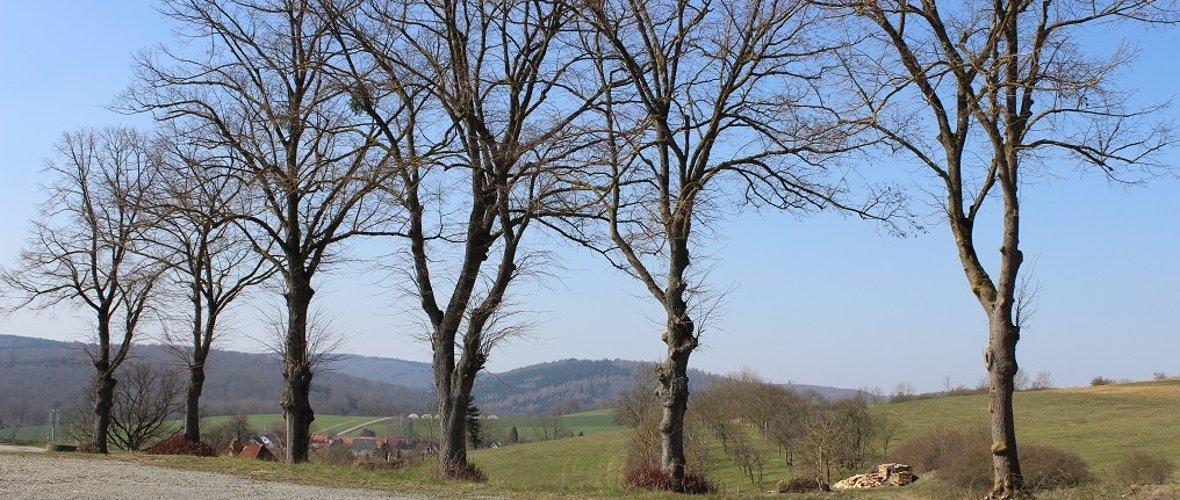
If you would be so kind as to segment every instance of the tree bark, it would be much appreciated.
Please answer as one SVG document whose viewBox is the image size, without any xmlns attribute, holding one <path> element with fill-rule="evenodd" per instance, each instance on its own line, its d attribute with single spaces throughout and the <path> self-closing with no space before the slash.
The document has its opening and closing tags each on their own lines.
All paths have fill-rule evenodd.
<svg viewBox="0 0 1180 500">
<path fill-rule="evenodd" d="M 440 409 L 442 417 L 442 426 L 440 438 L 440 466 L 443 477 L 458 478 L 468 469 L 466 442 L 465 438 L 466 432 L 465 412 L 457 394 L 444 400 Z"/>
<path fill-rule="evenodd" d="M 686 459 L 684 445 L 684 421 L 689 393 L 687 372 L 688 362 L 692 349 L 686 346 L 685 338 L 670 335 L 668 341 L 668 354 L 664 364 L 657 368 L 657 377 L 659 384 L 657 391 L 662 401 L 663 413 L 660 425 L 661 439 L 661 467 L 670 473 L 673 483 L 673 492 L 684 492 L 684 483 Z M 687 339 L 689 345 L 695 343 L 690 334 Z"/>
<path fill-rule="evenodd" d="M 186 390 L 185 409 L 184 435 L 187 440 L 197 442 L 201 440 L 200 425 L 200 414 L 199 405 L 205 379 L 204 364 L 204 358 L 193 364 L 190 368 L 189 379 Z"/>
<path fill-rule="evenodd" d="M 284 390 L 282 404 L 286 421 L 287 463 L 307 463 L 310 446 L 310 427 L 315 418 L 310 402 L 310 390 L 313 374 L 311 363 L 308 354 L 308 314 L 311 300 L 314 292 L 307 280 L 297 272 L 291 272 L 289 289 L 287 293 L 288 325 L 284 356 Z"/>
<path fill-rule="evenodd" d="M 1016 353 L 1016 343 L 1018 336 L 1018 328 L 1005 317 L 993 317 L 991 321 L 989 346 L 985 360 L 988 369 L 990 386 L 990 404 L 992 445 L 991 449 L 994 474 L 994 481 L 990 499 L 1009 499 L 1018 496 L 1023 489 L 1023 479 L 1018 457 L 1013 408 L 1014 378 L 1017 370 Z"/>
<path fill-rule="evenodd" d="M 667 355 L 664 363 L 657 370 L 658 392 L 664 409 L 660 425 L 661 439 L 661 467 L 670 474 L 675 492 L 684 493 L 686 457 L 684 446 L 684 421 L 689 393 L 687 372 L 689 357 L 698 344 L 695 334 L 695 325 L 689 317 L 687 304 L 684 296 L 687 289 L 685 274 L 690 264 L 690 256 L 687 245 L 688 219 L 682 217 L 674 219 L 673 226 L 677 228 L 669 239 L 669 251 L 670 255 L 668 281 L 663 304 L 667 313 L 666 333 L 663 339 L 667 346 Z"/>
<path fill-rule="evenodd" d="M 108 443 L 108 436 L 111 423 L 111 414 L 114 398 L 114 391 L 117 381 L 107 369 L 99 368 L 103 371 L 97 375 L 95 386 L 96 396 L 94 409 L 96 416 L 95 431 L 93 444 L 96 453 L 109 454 Z"/>
</svg>

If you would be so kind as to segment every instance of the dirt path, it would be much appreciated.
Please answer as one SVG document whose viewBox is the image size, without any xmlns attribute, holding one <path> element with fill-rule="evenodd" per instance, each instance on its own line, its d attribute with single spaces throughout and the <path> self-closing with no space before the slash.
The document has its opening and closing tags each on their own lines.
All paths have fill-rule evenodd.
<svg viewBox="0 0 1180 500">
<path fill-rule="evenodd" d="M 0 443 L 0 453 L 33 453 L 46 452 L 45 448 L 15 445 Z"/>
<path fill-rule="evenodd" d="M 352 489 L 339 489 L 246 479 L 223 474 L 162 468 L 115 460 L 77 459 L 58 454 L 28 454 L 0 453 L 0 497 L 13 500 L 58 498 L 69 499 L 120 499 L 129 500 L 166 499 L 235 500 L 246 498 L 285 500 L 308 499 L 376 499 L 423 500 L 428 497 Z"/>
<path fill-rule="evenodd" d="M 381 418 L 360 424 L 338 432 L 337 435 L 343 436 L 369 425 L 376 423 L 393 419 L 395 417 L 384 417 L 386 418 Z"/>
</svg>

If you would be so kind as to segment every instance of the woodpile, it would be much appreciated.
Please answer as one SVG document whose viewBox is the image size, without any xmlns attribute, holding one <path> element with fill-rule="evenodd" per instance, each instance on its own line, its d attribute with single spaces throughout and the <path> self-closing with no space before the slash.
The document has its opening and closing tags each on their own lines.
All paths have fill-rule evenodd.
<svg viewBox="0 0 1180 500">
<path fill-rule="evenodd" d="M 882 464 L 877 467 L 877 471 L 864 474 L 859 474 L 835 483 L 832 488 L 836 490 L 873 488 L 885 486 L 904 486 L 912 483 L 918 479 L 910 465 L 891 463 L 889 464 Z"/>
</svg>

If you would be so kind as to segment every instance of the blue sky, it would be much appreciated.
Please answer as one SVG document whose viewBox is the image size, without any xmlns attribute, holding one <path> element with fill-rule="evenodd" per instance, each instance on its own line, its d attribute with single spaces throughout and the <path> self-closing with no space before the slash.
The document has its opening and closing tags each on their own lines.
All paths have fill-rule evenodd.
<svg viewBox="0 0 1180 500">
<path fill-rule="evenodd" d="M 906 381 L 923 390 L 939 390 L 944 376 L 959 384 L 974 385 L 984 376 L 981 353 L 986 340 L 986 321 L 968 290 L 946 227 L 932 224 L 928 233 L 900 240 L 883 234 L 869 224 L 831 214 L 801 219 L 772 212 L 748 212 L 719 223 L 709 248 L 712 288 L 731 290 L 692 362 L 698 368 L 722 373 L 750 367 L 772 381 L 856 387 L 877 385 L 886 391 Z M 1110 186 L 1102 177 L 1083 175 L 1072 165 L 1054 164 L 1055 176 L 1024 187 L 1023 248 L 1042 288 L 1038 310 L 1018 347 L 1021 365 L 1030 372 L 1049 371 L 1058 386 L 1084 385 L 1094 376 L 1143 379 L 1158 371 L 1180 376 L 1180 258 L 1180 180 L 1165 176 L 1143 187 Z M 147 125 L 146 118 L 117 115 L 105 108 L 129 82 L 131 55 L 170 38 L 170 30 L 148 2 L 0 2 L 0 232 L 0 265 L 13 266 L 43 193 L 38 188 L 42 163 L 61 133 L 83 127 L 117 124 Z M 661 311 L 635 282 L 575 248 L 556 245 L 563 264 L 543 286 L 529 285 L 519 299 L 540 324 L 532 337 L 501 348 L 490 361 L 492 371 L 569 357 L 654 360 L 662 358 Z M 345 352 L 428 361 L 429 348 L 411 339 L 413 321 L 400 313 L 413 305 L 361 272 L 339 268 L 318 285 L 317 301 L 347 336 Z M 1137 89 L 1141 103 L 1171 99 L 1180 89 L 1174 54 L 1180 32 L 1110 32 L 1092 42 L 1097 50 L 1125 36 L 1138 40 L 1141 55 L 1123 77 L 1125 87 Z M 66 308 L 37 313 L 19 312 L 0 319 L 0 332 L 75 341 L 86 338 L 86 323 Z M 226 347 L 257 350 L 257 343 L 241 335 L 227 339 Z M 238 330 L 252 333 L 251 307 L 237 311 Z M 929 181 L 899 165 L 882 165 L 922 186 Z M 1165 158 L 1170 165 L 1180 164 L 1180 153 L 1174 149 Z M 983 251 L 993 255 L 995 246 L 988 239 Z"/>
</svg>

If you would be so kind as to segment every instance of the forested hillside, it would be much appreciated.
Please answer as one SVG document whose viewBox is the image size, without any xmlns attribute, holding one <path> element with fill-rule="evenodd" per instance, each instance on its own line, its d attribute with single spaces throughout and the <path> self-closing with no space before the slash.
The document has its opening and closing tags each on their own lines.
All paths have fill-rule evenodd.
<svg viewBox="0 0 1180 500">
<path fill-rule="evenodd" d="M 6 426 L 36 425 L 45 423 L 51 408 L 69 409 L 76 404 L 93 375 L 83 344 L 5 335 L 0 335 L 0 423 Z M 203 409 L 208 416 L 236 413 L 278 413 L 282 379 L 279 362 L 270 355 L 215 350 L 210 355 L 203 397 Z M 427 391 L 372 380 L 333 370 L 323 370 L 313 384 L 312 400 L 318 413 L 341 414 L 385 415 L 419 410 L 432 406 L 432 395 Z M 134 356 L 128 363 L 145 362 L 180 369 L 178 362 L 163 346 L 142 344 L 133 350 Z"/>
<path fill-rule="evenodd" d="M 652 364 L 627 360 L 588 360 L 568 359 L 523 367 L 498 374 L 483 372 L 473 392 L 476 403 L 483 411 L 508 416 L 545 415 L 556 409 L 562 412 L 612 407 L 620 394 L 634 387 L 637 377 L 651 372 Z M 82 344 L 0 334 L 0 424 L 7 426 L 38 425 L 45 423 L 51 408 L 68 409 L 75 405 L 94 373 Z M 312 400 L 316 413 L 340 415 L 387 415 L 434 410 L 431 365 L 422 362 L 344 354 L 317 375 L 312 388 Z M 273 355 L 214 350 L 210 356 L 202 402 L 207 416 L 237 413 L 278 413 L 281 390 L 281 367 Z M 130 364 L 141 362 L 180 369 L 177 359 L 162 345 L 136 345 Z M 839 399 L 855 396 L 855 390 L 809 385 L 785 384 L 798 393 L 812 398 Z M 692 369 L 690 373 L 691 391 L 696 393 L 718 379 L 719 375 Z"/>
</svg>

